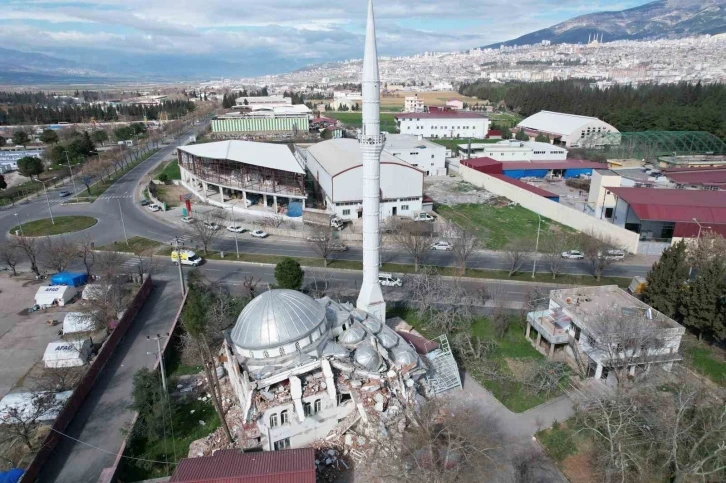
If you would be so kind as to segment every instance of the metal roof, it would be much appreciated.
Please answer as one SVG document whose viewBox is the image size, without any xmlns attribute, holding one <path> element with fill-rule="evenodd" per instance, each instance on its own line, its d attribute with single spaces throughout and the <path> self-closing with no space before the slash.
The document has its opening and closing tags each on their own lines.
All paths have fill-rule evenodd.
<svg viewBox="0 0 726 483">
<path fill-rule="evenodd" d="M 558 194 L 550 192 L 535 186 L 530 185 L 517 179 L 511 178 L 503 174 L 490 174 L 488 175 L 498 179 L 533 193 L 546 198 L 551 198 L 555 197 L 559 198 Z"/>
<path fill-rule="evenodd" d="M 664 170 L 663 173 L 675 183 L 684 184 L 695 184 L 714 185 L 726 183 L 726 167 L 703 167 L 699 168 L 676 168 Z"/>
<path fill-rule="evenodd" d="M 386 150 L 409 149 L 434 149 L 445 150 L 446 147 L 432 142 L 426 139 L 419 139 L 419 136 L 404 134 L 386 134 L 386 141 L 383 149 Z"/>
<path fill-rule="evenodd" d="M 594 121 L 597 121 L 609 126 L 613 131 L 618 132 L 615 128 L 597 118 L 572 114 L 547 111 L 540 111 L 540 112 L 528 117 L 520 122 L 517 126 L 528 129 L 562 135 L 569 135 L 575 131 L 579 130 L 585 125 Z"/>
<path fill-rule="evenodd" d="M 192 458 L 181 459 L 169 482 L 179 483 L 316 483 L 315 449 L 311 448 L 296 449 L 264 452 L 243 453 L 237 449 L 220 450 L 211 456 Z"/>
<path fill-rule="evenodd" d="M 284 289 L 275 289 L 260 294 L 248 304 L 239 316 L 231 334 L 232 341 L 239 347 L 245 349 L 264 349 L 275 348 L 299 341 L 313 332 L 326 322 L 326 309 L 312 298 L 297 291 Z"/>
<path fill-rule="evenodd" d="M 237 140 L 228 140 L 209 143 L 198 144 L 178 147 L 179 150 L 200 157 L 213 159 L 234 161 L 252 165 L 301 174 L 306 173 L 287 145 Z"/>
<path fill-rule="evenodd" d="M 437 111 L 433 112 L 413 113 L 415 112 L 395 114 L 393 118 L 400 119 L 408 118 L 415 119 L 442 119 L 446 118 L 477 119 L 487 119 L 487 116 L 477 113 L 472 112 L 450 111 Z"/>
<path fill-rule="evenodd" d="M 313 145 L 307 148 L 308 153 L 312 155 L 328 174 L 333 177 L 352 168 L 362 166 L 363 160 L 359 145 L 357 140 L 344 138 L 339 138 L 321 142 Z M 407 167 L 418 171 L 415 167 L 396 157 L 384 150 L 381 153 L 381 163 L 395 164 Z"/>
<path fill-rule="evenodd" d="M 715 135 L 704 131 L 641 131 L 637 132 L 623 132 L 593 133 L 579 141 L 581 146 L 596 145 L 609 145 L 608 158 L 612 159 L 641 158 L 648 160 L 652 160 L 661 156 L 696 154 L 726 154 L 726 143 Z"/>
<path fill-rule="evenodd" d="M 634 212 L 641 220 L 664 221 L 678 222 L 676 221 L 692 222 L 695 217 L 700 223 L 726 223 L 726 191 L 681 190 L 675 189 L 609 187 L 608 189 L 621 199 L 627 202 Z"/>
<path fill-rule="evenodd" d="M 566 161 L 534 161 L 530 162 L 524 161 L 508 161 L 502 162 L 502 168 L 504 171 L 511 170 L 525 170 L 529 169 L 536 170 L 546 169 L 550 170 L 561 169 L 602 169 L 608 165 L 601 163 L 577 160 L 568 160 Z"/>
<path fill-rule="evenodd" d="M 377 371 L 381 364 L 381 358 L 377 350 L 368 342 L 364 342 L 356 348 L 354 357 L 356 363 L 370 371 Z"/>
</svg>

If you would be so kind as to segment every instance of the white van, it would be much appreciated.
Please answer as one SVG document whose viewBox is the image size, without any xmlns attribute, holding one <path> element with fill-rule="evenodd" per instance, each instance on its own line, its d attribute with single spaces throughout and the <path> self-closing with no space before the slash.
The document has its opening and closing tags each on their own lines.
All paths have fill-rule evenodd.
<svg viewBox="0 0 726 483">
<path fill-rule="evenodd" d="M 194 251 L 188 250 L 181 250 L 179 251 L 173 250 L 171 254 L 171 261 L 177 264 L 180 257 L 182 265 L 188 265 L 197 266 L 202 263 L 203 259 L 197 255 Z"/>
<path fill-rule="evenodd" d="M 379 282 L 382 286 L 401 287 L 402 285 L 402 280 L 396 277 L 389 273 L 379 273 Z"/>
</svg>

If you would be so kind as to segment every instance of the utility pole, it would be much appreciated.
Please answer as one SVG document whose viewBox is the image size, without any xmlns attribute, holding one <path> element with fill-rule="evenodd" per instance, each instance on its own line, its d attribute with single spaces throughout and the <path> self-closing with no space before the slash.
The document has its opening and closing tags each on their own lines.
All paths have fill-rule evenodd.
<svg viewBox="0 0 726 483">
<path fill-rule="evenodd" d="M 538 251 L 538 247 L 540 235 L 541 220 L 541 216 L 537 213 L 538 219 L 538 227 L 537 234 L 535 251 L 533 263 L 532 278 L 535 278 L 536 267 L 537 261 Z"/>
<path fill-rule="evenodd" d="M 124 221 L 122 209 L 121 208 L 120 199 L 117 199 L 120 213 L 122 226 L 127 246 L 129 245 L 128 237 L 127 234 Z"/>
<path fill-rule="evenodd" d="M 147 352 L 147 354 L 157 354 L 160 365 L 160 369 L 162 384 L 164 390 L 164 394 L 167 395 L 167 386 L 165 372 L 162 349 L 160 341 L 163 339 L 169 338 L 168 332 L 165 336 L 157 335 L 153 337 L 147 335 L 147 340 L 155 340 L 157 344 L 157 352 Z"/>
<path fill-rule="evenodd" d="M 18 213 L 14 213 L 14 215 L 16 218 L 17 223 L 18 221 L 18 225 L 20 229 L 21 236 L 24 236 L 23 227 L 22 229 L 22 224 L 19 220 L 19 218 Z"/>
<path fill-rule="evenodd" d="M 179 237 L 175 237 L 173 244 L 173 248 L 177 255 L 177 264 L 179 271 L 181 290 L 182 296 L 184 296 L 186 291 L 185 290 L 185 285 L 183 276 L 183 272 L 181 264 L 181 248 L 183 247 L 183 243 L 179 241 Z"/>
<path fill-rule="evenodd" d="M 237 203 L 233 203 L 233 217 L 235 230 L 234 231 L 235 235 L 236 257 L 239 259 L 238 235 L 237 231 L 239 226 L 237 222 L 236 210 L 235 210 Z M 245 206 L 246 204 L 246 195 L 245 197 Z"/>
<path fill-rule="evenodd" d="M 67 150 L 65 152 L 70 175 L 74 190 L 74 194 L 76 199 L 76 202 L 78 202 L 78 196 L 74 178 Z"/>
</svg>

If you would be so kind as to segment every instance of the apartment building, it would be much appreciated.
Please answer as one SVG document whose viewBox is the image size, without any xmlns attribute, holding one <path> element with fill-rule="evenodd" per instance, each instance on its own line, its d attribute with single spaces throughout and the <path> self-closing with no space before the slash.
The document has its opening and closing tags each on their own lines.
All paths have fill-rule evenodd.
<svg viewBox="0 0 726 483">
<path fill-rule="evenodd" d="M 484 139 L 489 131 L 490 122 L 488 118 L 478 113 L 472 112 L 463 112 L 447 110 L 438 110 L 429 112 L 415 113 L 401 113 L 394 116 L 400 133 L 421 136 L 428 138 L 467 138 Z"/>
</svg>

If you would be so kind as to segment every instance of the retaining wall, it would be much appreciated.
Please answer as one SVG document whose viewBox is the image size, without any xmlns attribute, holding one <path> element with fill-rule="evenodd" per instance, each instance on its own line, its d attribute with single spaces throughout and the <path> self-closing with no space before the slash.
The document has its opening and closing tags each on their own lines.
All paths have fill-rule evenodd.
<svg viewBox="0 0 726 483">
<path fill-rule="evenodd" d="M 638 253 L 639 238 L 638 234 L 596 218 L 564 205 L 552 201 L 501 180 L 475 170 L 466 166 L 460 165 L 460 173 L 464 180 L 499 196 L 503 196 L 519 204 L 523 207 L 573 229 L 593 235 L 594 237 L 613 241 L 622 249 L 632 253 Z"/>
<path fill-rule="evenodd" d="M 89 367 L 78 386 L 77 386 L 54 422 L 39 451 L 31 462 L 21 480 L 22 483 L 34 482 L 38 474 L 56 446 L 62 436 L 57 432 L 64 432 L 79 409 L 122 338 L 128 330 L 137 313 L 150 293 L 152 286 L 151 278 L 147 277 L 136 295 L 127 308 L 124 314 L 99 351 L 95 359 Z"/>
</svg>

